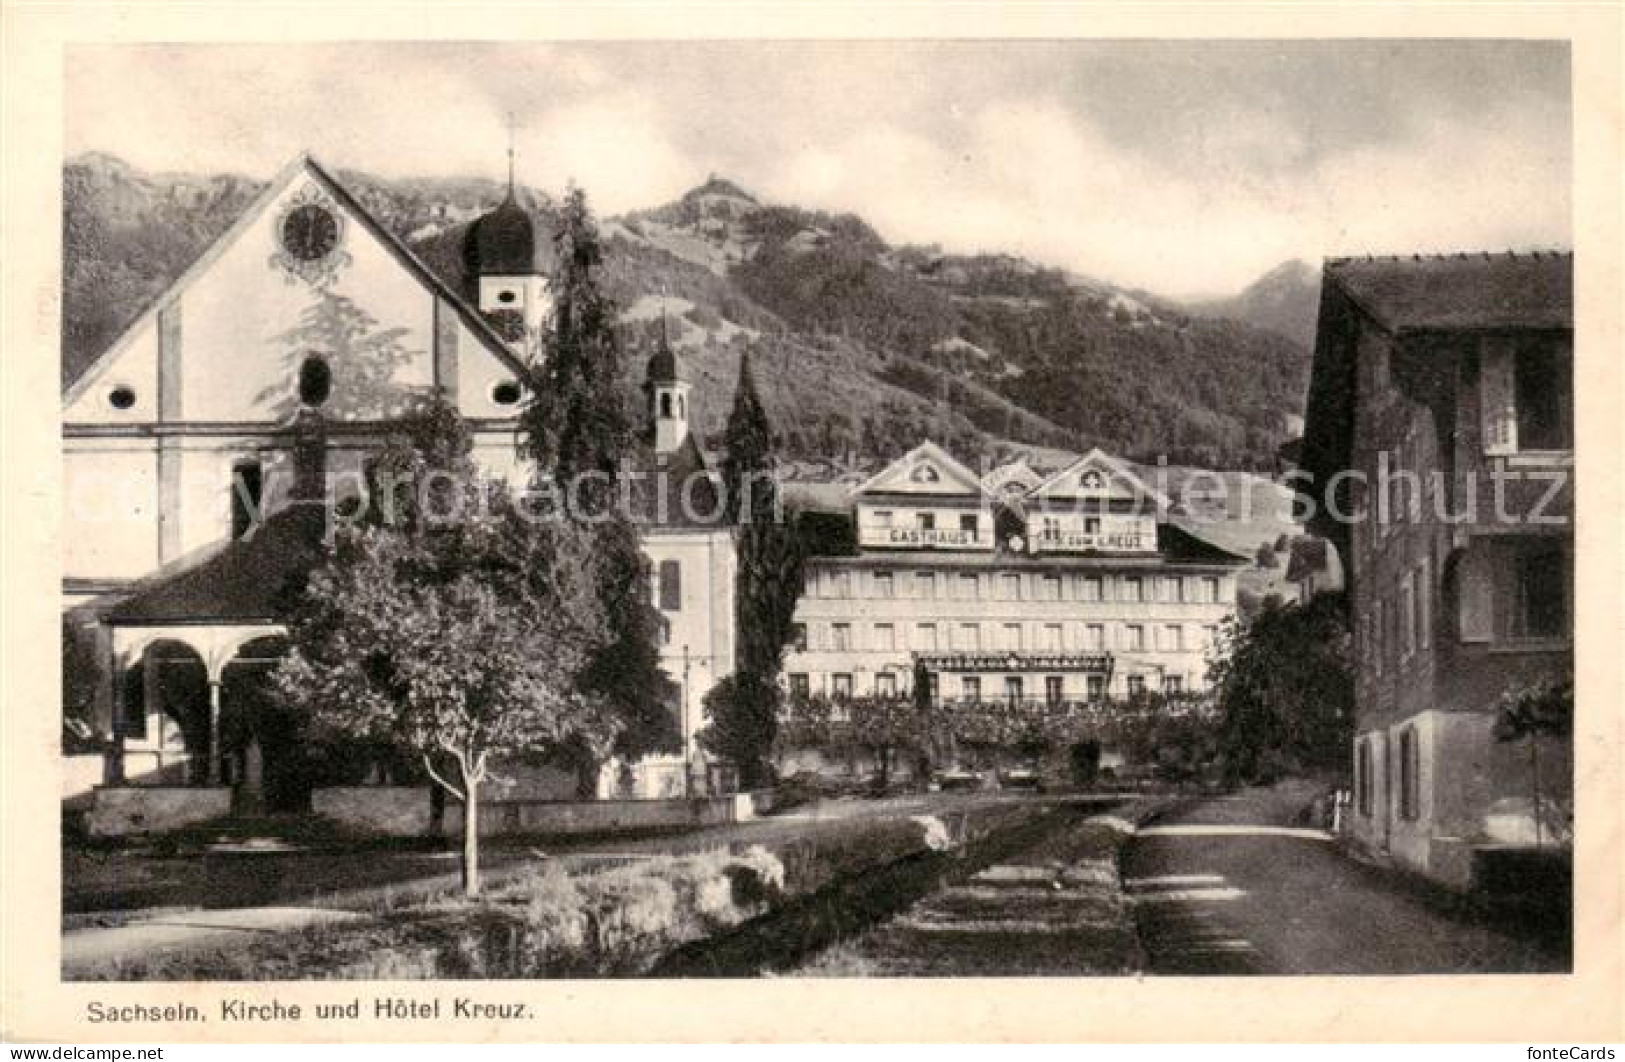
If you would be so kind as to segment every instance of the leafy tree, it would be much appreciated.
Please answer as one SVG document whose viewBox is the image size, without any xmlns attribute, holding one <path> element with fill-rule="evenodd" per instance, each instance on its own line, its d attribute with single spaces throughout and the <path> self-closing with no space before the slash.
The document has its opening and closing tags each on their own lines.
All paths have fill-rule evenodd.
<svg viewBox="0 0 1625 1062">
<path fill-rule="evenodd" d="M 456 415 L 439 405 L 407 425 L 410 442 L 392 447 L 376 474 L 389 477 L 389 507 L 379 506 L 367 519 L 339 530 L 330 559 L 312 574 L 289 628 L 290 649 L 272 676 L 282 701 L 304 712 L 316 733 L 410 750 L 437 783 L 464 804 L 463 880 L 468 898 L 480 892 L 478 841 L 479 793 L 497 758 L 520 753 L 557 753 L 577 742 L 606 746 L 616 727 L 602 700 L 582 691 L 578 676 L 606 636 L 604 615 L 596 593 L 597 565 L 591 538 L 569 522 L 538 523 L 521 519 L 500 493 L 479 484 Z"/>
<path fill-rule="evenodd" d="M 603 700 L 622 723 L 614 751 L 630 757 L 678 745 L 673 684 L 660 667 L 658 643 L 663 621 L 649 597 L 649 568 L 629 513 L 616 508 L 623 466 L 635 445 L 631 422 L 621 391 L 622 353 L 613 301 L 602 291 L 596 274 L 604 261 L 600 236 L 581 189 L 571 189 L 564 202 L 555 239 L 559 272 L 554 281 L 553 318 L 540 339 L 540 357 L 532 367 L 532 398 L 521 415 L 521 453 L 535 461 L 541 486 L 549 488 L 560 516 L 579 525 L 594 543 L 598 595 L 611 638 L 580 673 L 582 692 Z M 585 794 L 597 772 L 590 748 L 575 749 L 579 782 Z"/>
<path fill-rule="evenodd" d="M 706 711 L 711 724 L 701 738 L 709 749 L 736 761 L 744 785 L 751 788 L 771 781 L 769 761 L 782 694 L 778 682 L 804 575 L 804 552 L 793 525 L 794 518 L 781 505 L 775 475 L 775 449 L 770 425 L 755 386 L 748 356 L 743 357 L 725 439 L 727 450 L 722 469 L 728 518 L 737 525 L 738 576 L 736 598 L 736 681 L 716 697 L 706 699 Z"/>
<path fill-rule="evenodd" d="M 1341 767 L 1352 735 L 1353 689 L 1349 634 L 1337 595 L 1319 595 L 1309 605 L 1283 604 L 1268 598 L 1250 619 L 1231 619 L 1222 633 L 1222 648 L 1210 662 L 1209 675 L 1220 713 L 1220 748 L 1228 776 L 1234 781 L 1260 780 L 1281 769 Z"/>
</svg>

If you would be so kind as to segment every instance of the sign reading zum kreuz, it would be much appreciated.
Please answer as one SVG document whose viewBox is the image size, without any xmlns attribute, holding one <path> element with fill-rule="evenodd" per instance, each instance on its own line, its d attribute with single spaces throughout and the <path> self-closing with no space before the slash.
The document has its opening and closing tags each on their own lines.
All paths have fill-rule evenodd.
<svg viewBox="0 0 1625 1062">
<path fill-rule="evenodd" d="M 1097 532 L 1057 532 L 1041 533 L 1033 542 L 1038 551 L 1055 550 L 1142 550 L 1151 548 L 1147 535 L 1139 531 Z"/>
</svg>

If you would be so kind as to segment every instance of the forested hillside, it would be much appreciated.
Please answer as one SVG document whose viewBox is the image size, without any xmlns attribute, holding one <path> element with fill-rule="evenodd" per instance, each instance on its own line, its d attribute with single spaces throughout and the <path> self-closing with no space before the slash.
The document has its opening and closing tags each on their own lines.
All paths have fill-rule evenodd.
<svg viewBox="0 0 1625 1062">
<path fill-rule="evenodd" d="M 1096 445 L 1132 458 L 1217 468 L 1268 469 L 1281 438 L 1284 415 L 1300 411 L 1307 372 L 1308 351 L 1288 336 L 1238 320 L 1201 316 L 1168 301 L 1002 255 L 953 256 L 932 248 L 891 246 L 861 218 L 765 204 L 731 182 L 713 178 L 671 205 L 605 220 L 608 286 L 621 305 L 628 342 L 649 343 L 662 316 L 696 383 L 702 435 L 718 437 L 740 354 L 751 351 L 764 401 L 790 456 L 805 460 L 893 456 L 928 435 L 970 457 L 1027 446 L 1076 451 Z M 107 155 L 76 158 L 65 168 L 63 374 L 69 380 L 239 215 L 264 183 L 233 176 L 197 177 L 142 173 Z M 502 195 L 501 186 L 486 180 L 386 181 L 347 171 L 339 179 L 451 284 L 463 287 L 461 241 L 468 222 Z M 526 190 L 522 198 L 543 219 L 551 217 L 549 197 Z"/>
</svg>

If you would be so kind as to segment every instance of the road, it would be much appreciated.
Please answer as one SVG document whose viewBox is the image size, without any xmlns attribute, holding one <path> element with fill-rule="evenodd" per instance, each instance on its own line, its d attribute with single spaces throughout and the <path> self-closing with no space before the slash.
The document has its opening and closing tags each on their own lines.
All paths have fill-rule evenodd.
<svg viewBox="0 0 1625 1062">
<path fill-rule="evenodd" d="M 1326 834 L 1296 828 L 1295 811 L 1304 805 L 1287 789 L 1200 800 L 1140 831 L 1125 857 L 1123 873 L 1153 973 L 1187 975 L 1391 974 L 1566 971 L 1569 961 L 1559 946 L 1473 916 L 1385 870 L 1353 861 Z"/>
</svg>

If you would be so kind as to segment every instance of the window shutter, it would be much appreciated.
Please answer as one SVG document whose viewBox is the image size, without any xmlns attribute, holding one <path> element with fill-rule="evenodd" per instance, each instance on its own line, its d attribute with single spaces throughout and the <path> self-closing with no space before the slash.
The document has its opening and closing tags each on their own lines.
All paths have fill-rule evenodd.
<svg viewBox="0 0 1625 1062">
<path fill-rule="evenodd" d="M 1487 544 L 1481 542 L 1469 548 L 1461 557 L 1457 571 L 1457 591 L 1460 640 L 1464 642 L 1486 642 L 1492 640 L 1494 631 L 1494 591 L 1493 582 L 1494 568 Z"/>
<path fill-rule="evenodd" d="M 1486 454 L 1502 455 L 1517 451 L 1517 419 L 1515 399 L 1515 351 L 1511 341 L 1503 338 L 1485 338 L 1481 344 L 1481 401 L 1483 449 Z"/>
</svg>

